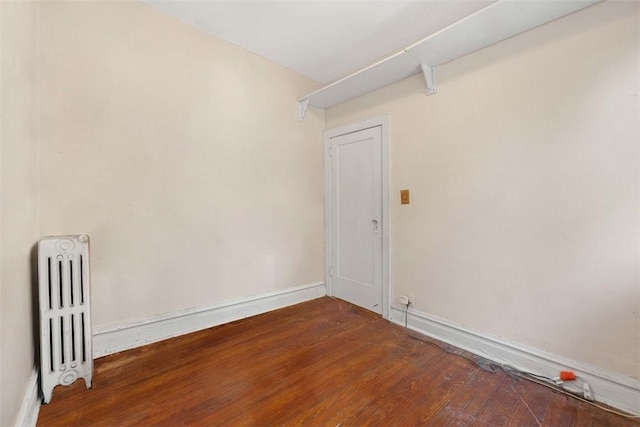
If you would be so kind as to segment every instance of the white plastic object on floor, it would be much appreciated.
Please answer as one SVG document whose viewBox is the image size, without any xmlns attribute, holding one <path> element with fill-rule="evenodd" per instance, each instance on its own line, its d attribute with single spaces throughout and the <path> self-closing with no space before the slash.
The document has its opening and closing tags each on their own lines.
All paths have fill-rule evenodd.
<svg viewBox="0 0 640 427">
<path fill-rule="evenodd" d="M 92 344 L 92 334 L 90 312 L 89 236 L 85 234 L 79 235 L 52 236 L 41 239 L 38 245 L 38 275 L 40 323 L 40 347 L 41 387 L 44 403 L 49 403 L 55 386 L 60 385 L 71 385 L 77 378 L 83 378 L 87 388 L 91 388 L 93 369 Z"/>
</svg>

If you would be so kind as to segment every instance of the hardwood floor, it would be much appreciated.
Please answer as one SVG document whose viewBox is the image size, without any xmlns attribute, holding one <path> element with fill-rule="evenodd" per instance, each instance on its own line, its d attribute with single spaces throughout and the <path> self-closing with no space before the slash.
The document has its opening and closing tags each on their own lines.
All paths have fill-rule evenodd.
<svg viewBox="0 0 640 427">
<path fill-rule="evenodd" d="M 50 404 L 41 406 L 38 426 L 90 425 L 95 426 L 180 426 L 193 425 L 216 426 L 412 426 L 640 426 L 639 422 L 611 414 L 528 381 L 515 379 L 501 371 L 493 373 L 481 369 L 468 359 L 444 351 L 433 343 L 464 355 L 468 354 L 404 329 L 342 301 L 327 297 L 95 360 L 94 387 L 88 391 L 81 380 L 68 387 L 56 387 Z"/>
</svg>

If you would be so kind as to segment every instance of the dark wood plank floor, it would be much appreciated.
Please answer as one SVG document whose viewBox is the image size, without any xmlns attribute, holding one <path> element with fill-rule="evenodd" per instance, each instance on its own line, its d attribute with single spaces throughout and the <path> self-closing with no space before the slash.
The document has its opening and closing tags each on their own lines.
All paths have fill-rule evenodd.
<svg viewBox="0 0 640 427">
<path fill-rule="evenodd" d="M 639 426 L 640 422 L 613 415 L 528 381 L 515 379 L 502 372 L 490 373 L 479 368 L 467 359 L 443 351 L 429 339 L 407 331 L 376 316 L 342 301 L 326 297 L 262 315 L 98 359 L 95 363 L 94 388 L 86 391 L 83 381 L 78 381 L 69 387 L 56 387 L 51 404 L 41 406 L 38 426 L 90 425 L 95 426 L 170 426 L 193 425 L 216 426 L 362 426 L 366 425 L 387 426 Z"/>
</svg>

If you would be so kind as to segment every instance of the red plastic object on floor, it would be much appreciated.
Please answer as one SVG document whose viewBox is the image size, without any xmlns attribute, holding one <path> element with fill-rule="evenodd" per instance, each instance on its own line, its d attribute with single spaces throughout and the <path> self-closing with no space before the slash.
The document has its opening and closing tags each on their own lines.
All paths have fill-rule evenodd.
<svg viewBox="0 0 640 427">
<path fill-rule="evenodd" d="M 574 372 L 570 371 L 561 371 L 560 374 L 560 379 L 563 381 L 572 381 L 576 379 L 576 376 Z"/>
</svg>

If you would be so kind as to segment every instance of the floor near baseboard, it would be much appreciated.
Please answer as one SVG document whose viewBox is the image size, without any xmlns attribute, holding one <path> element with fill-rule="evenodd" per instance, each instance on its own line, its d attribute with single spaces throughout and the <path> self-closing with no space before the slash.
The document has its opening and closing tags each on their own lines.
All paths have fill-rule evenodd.
<svg viewBox="0 0 640 427">
<path fill-rule="evenodd" d="M 101 358 L 95 361 L 94 388 L 87 391 L 81 380 L 68 387 L 56 387 L 51 404 L 42 406 L 38 422 L 40 426 L 93 425 L 139 426 L 214 425 L 223 426 L 341 425 L 524 426 L 640 426 L 640 422 L 614 415 L 525 380 L 513 378 L 500 371 L 491 374 L 474 364 L 475 356 L 405 329 L 340 300 L 325 297 L 268 313 Z"/>
</svg>

